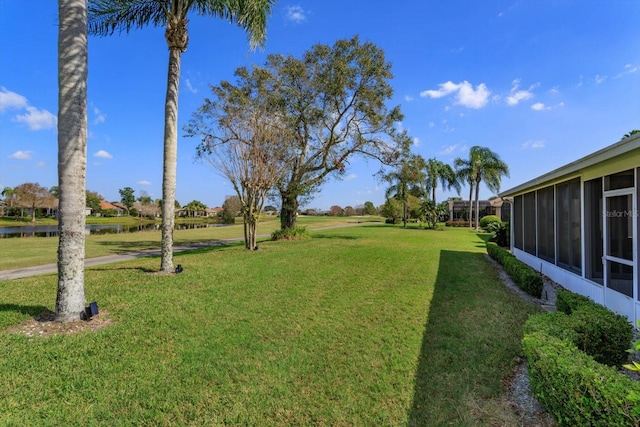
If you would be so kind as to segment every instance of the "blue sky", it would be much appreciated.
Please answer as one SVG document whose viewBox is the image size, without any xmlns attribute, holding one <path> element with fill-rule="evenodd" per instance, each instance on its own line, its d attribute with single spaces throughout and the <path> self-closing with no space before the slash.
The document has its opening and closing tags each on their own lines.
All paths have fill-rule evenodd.
<svg viewBox="0 0 640 427">
<path fill-rule="evenodd" d="M 249 51 L 245 33 L 222 20 L 192 16 L 189 26 L 190 43 L 182 59 L 179 113 L 180 130 L 209 93 L 209 85 L 232 79 L 237 66 L 263 64 L 268 53 L 300 55 L 316 43 L 330 44 L 356 35 L 381 47 L 392 64 L 394 96 L 389 105 L 400 105 L 406 118 L 398 125 L 414 138 L 413 152 L 452 164 L 455 157 L 466 157 L 472 145 L 491 147 L 510 166 L 511 176 L 502 181 L 505 190 L 618 141 L 627 131 L 640 128 L 640 2 L 634 0 L 594 0 L 446 1 L 405 0 L 399 1 L 312 0 L 294 2 L 277 1 L 268 24 L 268 38 L 263 50 Z M 87 187 L 111 201 L 119 199 L 118 189 L 128 187 L 161 199 L 163 114 L 168 54 L 163 29 L 149 27 L 126 34 L 89 39 L 89 57 Z M 1 0 L 0 5 L 0 188 L 35 181 L 48 188 L 57 184 L 57 2 L 50 0 Z M 184 204 L 196 199 L 212 207 L 221 205 L 226 195 L 233 194 L 232 187 L 204 164 L 193 162 L 197 140 L 179 137 L 177 200 Z M 373 178 L 377 163 L 353 158 L 345 177 L 341 181 L 330 180 L 308 207 L 327 209 L 332 205 L 357 206 L 371 200 L 377 206 L 384 202 L 385 186 Z M 438 190 L 438 201 L 457 194 Z M 481 197 L 492 195 L 483 187 Z"/>
</svg>

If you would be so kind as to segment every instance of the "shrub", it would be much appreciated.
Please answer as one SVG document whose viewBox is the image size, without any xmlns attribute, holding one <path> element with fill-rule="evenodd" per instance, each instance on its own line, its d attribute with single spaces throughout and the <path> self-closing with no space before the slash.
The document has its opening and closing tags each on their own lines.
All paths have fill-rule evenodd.
<svg viewBox="0 0 640 427">
<path fill-rule="evenodd" d="M 502 223 L 501 219 L 498 216 L 494 215 L 487 215 L 481 218 L 479 223 L 480 227 L 481 228 L 488 231 L 487 228 L 491 223 Z"/>
<path fill-rule="evenodd" d="M 520 288 L 529 294 L 539 299 L 542 295 L 544 283 L 541 275 L 533 270 L 526 264 L 518 260 L 515 256 L 505 249 L 492 242 L 488 242 L 486 246 L 488 254 L 502 265 L 505 271 Z"/>
<path fill-rule="evenodd" d="M 486 230 L 494 234 L 490 240 L 491 241 L 502 247 L 509 247 L 510 243 L 510 230 L 509 223 L 497 222 L 492 222 L 488 224 Z"/>
<path fill-rule="evenodd" d="M 613 368 L 597 363 L 593 358 L 582 352 L 571 342 L 548 334 L 542 331 L 537 331 L 525 335 L 523 339 L 523 349 L 528 361 L 530 384 L 535 395 L 540 402 L 556 419 L 559 425 L 620 426 L 637 426 L 640 422 L 640 384 L 619 373 Z"/>
<path fill-rule="evenodd" d="M 449 220 L 445 222 L 445 225 L 448 227 L 470 227 L 470 225 L 469 221 L 461 220 L 457 220 L 451 221 L 453 220 Z"/>
<path fill-rule="evenodd" d="M 632 329 L 626 318 L 616 314 L 602 306 L 586 305 L 574 311 L 570 316 L 561 312 L 543 315 L 531 316 L 525 325 L 524 331 L 525 335 L 531 333 L 540 331 L 552 336 L 570 341 L 577 347 L 600 363 L 613 366 L 620 365 L 626 361 L 628 357 L 627 351 L 632 339 Z"/>
<path fill-rule="evenodd" d="M 271 241 L 288 240 L 299 240 L 311 237 L 309 233 L 306 229 L 306 227 L 296 227 L 295 229 L 275 230 L 271 235 Z"/>
<path fill-rule="evenodd" d="M 557 295 L 556 304 L 556 308 L 560 311 L 567 314 L 571 314 L 575 310 L 584 305 L 597 304 L 587 297 L 570 291 L 564 290 L 558 290 Z"/>
</svg>

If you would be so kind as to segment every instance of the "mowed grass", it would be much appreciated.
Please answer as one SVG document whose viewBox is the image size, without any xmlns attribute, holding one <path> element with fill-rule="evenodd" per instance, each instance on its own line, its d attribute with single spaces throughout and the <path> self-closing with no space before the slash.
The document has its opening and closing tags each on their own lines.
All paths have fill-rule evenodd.
<svg viewBox="0 0 640 427">
<path fill-rule="evenodd" d="M 102 330 L 45 338 L 6 333 L 6 329 L 30 318 L 45 308 L 53 309 L 56 291 L 56 275 L 0 282 L 0 348 L 5 349 L 0 361 L 0 423 L 4 425 L 139 425 L 362 426 L 513 425 L 514 419 L 505 403 L 503 381 L 519 354 L 523 322 L 535 309 L 506 290 L 485 257 L 484 241 L 467 230 L 426 231 L 378 225 L 315 231 L 311 240 L 295 242 L 263 242 L 258 252 L 247 252 L 238 245 L 197 250 L 176 255 L 176 261 L 184 266 L 183 274 L 169 276 L 148 273 L 157 269 L 157 257 L 87 269 L 85 282 L 87 299 L 96 302 L 113 323 Z"/>
<path fill-rule="evenodd" d="M 30 237 L 26 238 L 0 238 L 0 270 L 6 270 L 46 264 L 53 264 L 57 262 L 58 239 L 54 237 L 40 238 Z M 93 235 L 86 236 L 85 249 L 87 258 L 161 248 L 161 232 L 157 230 L 129 233 Z M 243 228 L 241 219 L 237 219 L 236 224 L 229 226 L 182 230 L 175 230 L 174 235 L 174 246 L 205 243 L 218 240 L 239 239 L 243 237 Z M 383 221 L 378 217 L 299 217 L 298 224 L 311 230 L 321 228 L 348 225 L 360 222 Z M 270 216 L 264 216 L 258 227 L 258 234 L 268 236 L 280 227 L 279 218 Z M 109 223 L 115 223 L 111 217 Z"/>
</svg>

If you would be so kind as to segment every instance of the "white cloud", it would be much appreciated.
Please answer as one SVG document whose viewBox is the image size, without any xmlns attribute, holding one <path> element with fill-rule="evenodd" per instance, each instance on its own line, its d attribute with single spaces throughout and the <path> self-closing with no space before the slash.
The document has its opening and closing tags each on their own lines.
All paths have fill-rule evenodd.
<svg viewBox="0 0 640 427">
<path fill-rule="evenodd" d="M 113 156 L 111 154 L 104 150 L 100 150 L 93 154 L 93 157 L 108 159 L 112 159 Z"/>
<path fill-rule="evenodd" d="M 41 161 L 36 164 L 36 167 L 41 169 L 45 167 L 46 166 L 46 162 L 45 161 Z"/>
<path fill-rule="evenodd" d="M 306 13 L 300 6 L 290 6 L 286 8 L 286 18 L 291 21 L 297 23 L 301 23 L 307 20 Z"/>
<path fill-rule="evenodd" d="M 545 143 L 544 141 L 536 140 L 529 140 L 522 144 L 522 147 L 526 149 L 527 148 L 536 149 L 540 148 L 544 148 L 546 144 Z"/>
<path fill-rule="evenodd" d="M 596 75 L 594 79 L 594 80 L 596 84 L 600 84 L 607 80 L 607 76 Z"/>
<path fill-rule="evenodd" d="M 28 105 L 26 97 L 11 91 L 3 87 L 0 87 L 0 112 L 3 112 L 8 109 L 23 109 Z"/>
<path fill-rule="evenodd" d="M 353 174 L 350 174 L 344 178 L 346 182 L 347 181 L 351 181 L 356 179 L 357 177 L 357 175 L 352 173 Z"/>
<path fill-rule="evenodd" d="M 619 78 L 623 76 L 628 74 L 632 74 L 637 72 L 640 71 L 640 66 L 636 65 L 628 64 L 626 64 L 623 71 L 617 75 L 613 77 L 614 79 Z"/>
<path fill-rule="evenodd" d="M 404 101 L 410 102 L 414 100 L 414 98 L 413 97 L 409 95 L 405 95 L 404 99 L 406 100 Z"/>
<path fill-rule="evenodd" d="M 95 116 L 96 116 L 94 120 L 93 121 L 94 124 L 98 124 L 103 123 L 106 121 L 106 115 L 102 112 L 97 107 L 93 106 L 93 111 Z"/>
<path fill-rule="evenodd" d="M 454 152 L 455 152 L 459 145 L 458 144 L 454 144 L 446 147 L 442 150 L 439 153 L 439 154 L 444 155 L 448 155 L 453 153 Z"/>
<path fill-rule="evenodd" d="M 477 109 L 484 107 L 487 103 L 491 92 L 483 82 L 474 88 L 472 84 L 467 81 L 463 81 L 462 83 L 454 83 L 449 81 L 439 85 L 439 89 L 435 90 L 427 90 L 420 93 L 420 97 L 440 98 L 455 93 L 455 103 L 464 106 L 468 108 Z"/>
<path fill-rule="evenodd" d="M 421 142 L 419 138 L 418 137 L 414 137 L 412 142 L 413 146 L 417 147 L 420 146 Z"/>
<path fill-rule="evenodd" d="M 531 86 L 528 90 L 519 90 L 519 86 L 520 80 L 518 79 L 512 82 L 512 88 L 510 92 L 510 96 L 506 97 L 508 105 L 513 106 L 517 105 L 520 102 L 532 98 L 533 94 L 532 90 L 536 85 Z"/>
<path fill-rule="evenodd" d="M 33 151 L 21 151 L 19 150 L 9 156 L 9 158 L 20 160 L 31 160 Z"/>
<path fill-rule="evenodd" d="M 140 180 L 142 181 L 138 181 L 137 184 L 143 186 L 150 186 L 151 184 L 151 182 L 146 180 Z"/>
<path fill-rule="evenodd" d="M 185 79 L 185 84 L 187 88 L 188 91 L 192 93 L 196 93 L 198 92 L 196 88 L 193 87 L 190 81 L 190 79 Z"/>
<path fill-rule="evenodd" d="M 435 123 L 433 122 L 429 122 L 428 125 L 431 129 L 432 128 L 435 126 Z"/>
<path fill-rule="evenodd" d="M 532 109 L 536 111 L 541 111 L 551 109 L 543 103 L 536 103 L 532 105 L 531 108 Z"/>
<path fill-rule="evenodd" d="M 40 110 L 35 107 L 29 106 L 26 107 L 27 113 L 16 116 L 11 120 L 27 124 L 30 130 L 37 130 L 54 128 L 56 127 L 57 117 L 48 111 L 46 110 Z"/>
</svg>

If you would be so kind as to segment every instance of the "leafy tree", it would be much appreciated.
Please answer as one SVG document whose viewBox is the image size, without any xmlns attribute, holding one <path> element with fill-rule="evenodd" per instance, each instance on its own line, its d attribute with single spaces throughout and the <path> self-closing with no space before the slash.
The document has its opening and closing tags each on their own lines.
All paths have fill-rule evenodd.
<svg viewBox="0 0 640 427">
<path fill-rule="evenodd" d="M 78 320 L 85 307 L 84 276 L 85 241 L 86 165 L 87 133 L 87 75 L 88 71 L 87 40 L 87 0 L 59 0 L 58 51 L 58 167 L 59 202 L 58 282 L 55 309 L 55 320 L 65 322 Z"/>
<path fill-rule="evenodd" d="M 161 271 L 173 272 L 173 231 L 175 220 L 175 200 L 177 157 L 177 128 L 178 102 L 181 56 L 186 50 L 188 42 L 188 15 L 192 13 L 200 15 L 217 17 L 236 24 L 248 33 L 251 48 L 263 44 L 266 36 L 266 21 L 274 0 L 94 0 L 89 0 L 89 33 L 103 36 L 112 34 L 116 30 L 129 32 L 133 27 L 142 27 L 148 25 L 165 27 L 165 36 L 169 49 L 169 60 L 165 106 L 164 146 L 162 227 Z"/>
<path fill-rule="evenodd" d="M 130 212 L 135 202 L 135 198 L 134 191 L 131 187 L 126 187 L 124 188 L 119 190 L 119 193 L 121 197 L 121 201 L 125 206 L 127 209 L 128 213 Z"/>
<path fill-rule="evenodd" d="M 31 211 L 31 220 L 35 222 L 36 214 L 36 208 L 43 206 L 46 200 L 50 195 L 47 188 L 41 186 L 37 183 L 24 183 L 14 188 L 14 195 L 19 206 L 30 209 Z M 83 213 L 84 215 L 84 208 Z"/>
<path fill-rule="evenodd" d="M 458 168 L 458 172 L 459 176 L 466 180 L 475 190 L 475 229 L 479 231 L 479 190 L 480 184 L 483 180 L 489 189 L 495 193 L 499 192 L 500 185 L 502 176 L 509 176 L 509 170 L 508 165 L 501 160 L 498 154 L 492 151 L 488 147 L 473 146 L 470 150 L 468 159 L 456 159 L 455 163 Z"/>
<path fill-rule="evenodd" d="M 384 216 L 390 222 L 395 225 L 399 220 L 403 218 L 404 211 L 404 207 L 403 203 L 395 198 L 387 198 L 384 204 L 380 207 L 381 215 Z"/>
<path fill-rule="evenodd" d="M 92 212 L 97 213 L 101 213 L 101 202 L 104 198 L 96 192 L 86 190 L 86 207 L 91 208 Z"/>
<path fill-rule="evenodd" d="M 152 200 L 147 191 L 143 190 L 140 193 L 140 195 L 137 199 L 138 202 L 143 205 L 150 205 L 153 203 Z"/>
<path fill-rule="evenodd" d="M 238 195 L 232 196 L 227 196 L 222 206 L 223 210 L 223 222 L 228 223 L 234 223 L 236 217 L 241 214 L 242 208 L 242 203 Z"/>
<path fill-rule="evenodd" d="M 399 162 L 395 169 L 383 176 L 383 179 L 391 185 L 386 192 L 386 198 L 393 197 L 403 203 L 403 224 L 406 229 L 407 223 L 409 211 L 408 203 L 410 194 L 409 189 L 412 184 L 416 184 L 424 180 L 424 173 L 422 172 L 424 165 L 424 159 L 418 155 L 405 153 Z"/>
<path fill-rule="evenodd" d="M 59 187 L 55 185 L 49 188 L 49 192 L 53 197 L 58 198 L 59 198 Z"/>
<path fill-rule="evenodd" d="M 330 207 L 329 214 L 331 216 L 342 216 L 344 215 L 344 211 L 343 208 L 337 205 L 334 205 Z"/>
<path fill-rule="evenodd" d="M 352 206 L 348 206 L 344 208 L 343 216 L 352 216 L 356 215 L 356 211 Z"/>
<path fill-rule="evenodd" d="M 287 140 L 286 131 L 269 101 L 271 96 L 270 90 L 263 75 L 255 74 L 255 80 L 241 70 L 235 73 L 240 82 L 239 88 L 224 81 L 218 86 L 211 87 L 215 97 L 212 101 L 207 99 L 186 127 L 187 135 L 200 136 L 201 140 L 197 150 L 198 157 L 207 161 L 214 171 L 230 182 L 242 204 L 245 244 L 246 249 L 253 250 L 257 248 L 257 227 L 261 213 L 269 192 L 282 177 L 286 168 L 285 150 L 282 142 Z"/>
<path fill-rule="evenodd" d="M 375 215 L 377 214 L 377 210 L 375 206 L 372 202 L 368 201 L 364 203 L 364 214 L 367 215 Z"/>
<path fill-rule="evenodd" d="M 391 65 L 385 58 L 383 51 L 372 43 L 361 43 L 357 36 L 349 40 L 339 40 L 332 46 L 316 44 L 300 58 L 280 55 L 269 55 L 265 67 L 254 67 L 251 71 L 241 68 L 236 72 L 243 77 L 238 90 L 247 90 L 257 81 L 263 81 L 268 90 L 268 103 L 272 108 L 270 115 L 288 137 L 284 142 L 286 166 L 283 177 L 276 185 L 281 201 L 281 230 L 296 229 L 296 216 L 300 206 L 310 199 L 330 176 L 341 177 L 346 173 L 349 160 L 354 156 L 361 155 L 388 163 L 397 157 L 398 149 L 392 136 L 394 132 L 393 125 L 402 118 L 399 107 L 388 109 L 385 103 L 392 98 L 393 90 L 388 81 L 392 78 Z"/>
<path fill-rule="evenodd" d="M 437 223 L 438 219 L 438 209 L 436 204 L 433 200 L 425 199 L 421 204 L 419 209 L 421 214 L 422 218 L 424 218 L 428 228 L 436 228 Z"/>
<path fill-rule="evenodd" d="M 431 191 L 431 200 L 436 204 L 436 191 L 439 181 L 443 187 L 449 190 L 453 187 L 459 193 L 461 189 L 458 177 L 452 167 L 434 158 L 432 158 L 426 161 L 425 171 L 426 173 L 426 187 L 427 191 Z"/>
</svg>

